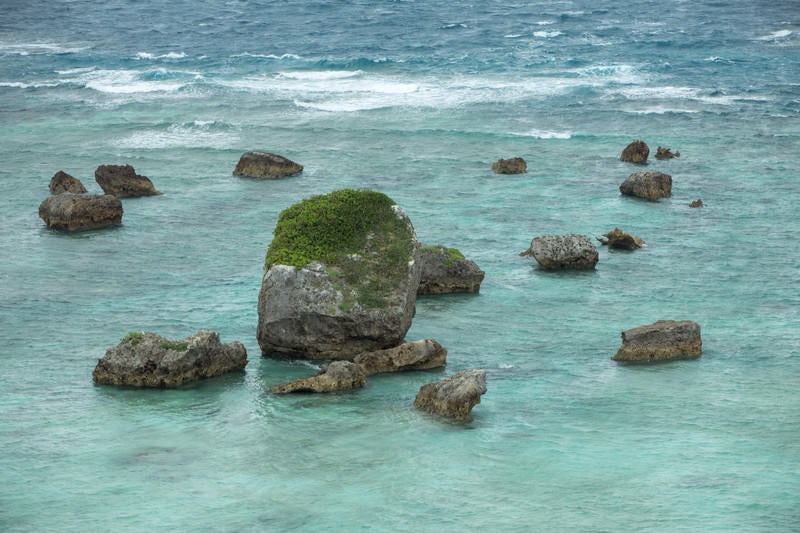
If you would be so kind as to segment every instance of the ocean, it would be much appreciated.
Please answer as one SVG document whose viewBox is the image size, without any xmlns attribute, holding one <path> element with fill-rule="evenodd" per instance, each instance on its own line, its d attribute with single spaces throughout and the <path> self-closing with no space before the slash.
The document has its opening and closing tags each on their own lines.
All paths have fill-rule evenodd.
<svg viewBox="0 0 800 533">
<path fill-rule="evenodd" d="M 793 160 L 800 147 L 800 5 L 794 0 L 669 2 L 353 0 L 329 1 L 0 0 L 0 224 L 0 529 L 7 531 L 506 531 L 666 532 L 795 531 L 800 530 L 800 175 Z M 263 260 L 279 213 L 302 198 L 342 188 L 369 188 L 388 194 L 409 214 L 421 242 L 457 247 L 487 273 L 479 295 L 420 296 L 408 340 L 434 338 L 449 351 L 442 370 L 373 376 L 366 389 L 343 394 L 274 396 L 268 387 L 317 372 L 318 363 L 262 358 L 255 336 Z M 250 358 L 245 372 L 212 379 L 176 390 L 135 390 L 93 385 L 91 373 L 99 358 L 131 330 L 182 338 L 201 329 L 220 331 L 223 342 L 242 340 Z M 63 169 L 100 194 L 92 172 L 101 164 L 131 164 L 165 194 L 125 200 L 122 226 L 70 234 L 47 229 L 36 213 L 54 173 Z M 702 327 L 703 358 L 651 366 L 620 366 L 610 360 L 620 345 L 620 331 L 661 319 L 694 320 Z M 537 235 L 572 233 L 600 236 L 616 226 L 644 239 L 648 246 L 631 253 L 600 249 L 597 270 L 589 272 L 545 272 L 521 253 Z M 412 408 L 419 386 L 470 368 L 487 369 L 487 392 L 468 423 L 447 422 Z M 250 149 L 277 153 L 306 166 L 297 177 L 263 181 L 231 176 L 239 156 Z M 673 178 L 672 197 L 653 203 L 619 195 L 619 183 L 642 169 L 666 172 Z M 646 168 L 619 161 L 622 148 L 637 138 L 649 144 L 652 156 Z M 523 156 L 527 174 L 506 176 L 491 172 L 494 160 Z M 681 152 L 679 159 L 655 160 L 657 145 Z"/>
</svg>

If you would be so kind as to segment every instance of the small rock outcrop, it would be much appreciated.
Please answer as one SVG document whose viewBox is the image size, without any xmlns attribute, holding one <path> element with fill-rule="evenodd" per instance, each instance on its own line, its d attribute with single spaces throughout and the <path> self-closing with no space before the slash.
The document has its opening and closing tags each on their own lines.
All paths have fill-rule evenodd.
<svg viewBox="0 0 800 533">
<path fill-rule="evenodd" d="M 366 376 L 362 368 L 358 364 L 348 361 L 333 361 L 315 376 L 294 381 L 269 388 L 272 394 L 301 393 L 308 392 L 321 393 L 343 391 L 364 387 L 367 383 Z"/>
<path fill-rule="evenodd" d="M 485 274 L 473 261 L 467 260 L 459 250 L 438 245 L 434 246 L 420 245 L 420 257 L 421 269 L 420 284 L 417 291 L 417 295 L 456 293 L 478 293 Z"/>
<path fill-rule="evenodd" d="M 642 239 L 631 235 L 616 227 L 615 229 L 607 233 L 602 237 L 597 238 L 599 242 L 604 245 L 607 245 L 611 248 L 629 250 L 633 250 L 641 248 L 646 242 Z"/>
<path fill-rule="evenodd" d="M 345 189 L 307 199 L 283 211 L 280 216 L 265 260 L 265 271 L 259 296 L 257 336 L 263 355 L 283 354 L 314 359 L 351 359 L 360 353 L 395 347 L 402 342 L 413 318 L 420 273 L 419 248 L 414 229 L 408 216 L 386 195 L 372 191 Z"/>
<path fill-rule="evenodd" d="M 671 152 L 671 148 L 666 148 L 659 146 L 655 155 L 655 158 L 660 160 L 664 159 L 668 159 L 680 157 L 680 152 L 676 151 L 675 153 Z"/>
<path fill-rule="evenodd" d="M 432 338 L 423 340 L 404 343 L 394 348 L 363 353 L 356 356 L 353 361 L 360 365 L 367 375 L 382 373 L 438 368 L 446 364 L 447 350 Z"/>
<path fill-rule="evenodd" d="M 698 359 L 702 353 L 702 342 L 700 332 L 700 327 L 695 321 L 684 321 L 660 320 L 652 324 L 638 327 L 621 332 L 622 344 L 612 360 L 623 363 L 650 363 L 686 359 Z"/>
<path fill-rule="evenodd" d="M 689 206 L 691 208 L 697 208 L 705 206 L 702 200 L 702 199 L 697 199 L 693 201 L 692 201 Z"/>
<path fill-rule="evenodd" d="M 159 195 L 162 194 L 156 190 L 152 182 L 148 177 L 136 174 L 134 168 L 130 165 L 100 165 L 95 172 L 95 180 L 105 193 L 113 195 L 119 198 L 135 197 Z"/>
<path fill-rule="evenodd" d="M 427 384 L 421 387 L 415 399 L 414 404 L 416 408 L 435 414 L 459 420 L 471 420 L 471 409 L 479 403 L 482 395 L 486 393 L 486 370 L 465 370 L 438 382 Z"/>
<path fill-rule="evenodd" d="M 631 174 L 619 187 L 620 191 L 623 195 L 634 196 L 651 201 L 657 201 L 662 198 L 671 197 L 672 180 L 671 176 L 662 172 L 650 171 Z"/>
<path fill-rule="evenodd" d="M 88 192 L 80 180 L 60 170 L 52 177 L 49 185 L 49 189 L 52 194 L 56 195 L 64 193 L 82 194 Z"/>
<path fill-rule="evenodd" d="M 519 255 L 531 256 L 539 263 L 540 267 L 546 270 L 574 269 L 581 270 L 594 269 L 599 259 L 599 255 L 596 248 L 587 236 L 575 234 L 568 234 L 564 235 L 548 235 L 534 238 L 531 242 L 530 248 Z"/>
<path fill-rule="evenodd" d="M 95 229 L 120 224 L 122 220 L 123 210 L 120 200 L 113 195 L 97 195 L 62 193 L 47 198 L 40 204 L 38 212 L 39 216 L 50 228 L 71 231 L 77 231 Z"/>
<path fill-rule="evenodd" d="M 507 159 L 500 159 L 492 164 L 492 170 L 498 174 L 519 174 L 526 173 L 527 169 L 527 165 L 525 159 L 518 157 Z"/>
<path fill-rule="evenodd" d="M 251 151 L 243 154 L 237 164 L 233 172 L 233 176 L 239 176 L 259 178 L 278 178 L 290 176 L 298 173 L 303 170 L 303 166 L 288 159 L 282 156 L 265 152 Z"/>
<path fill-rule="evenodd" d="M 203 330 L 180 341 L 170 340 L 151 332 L 130 333 L 115 347 L 108 350 L 104 357 L 100 359 L 92 375 L 95 383 L 124 386 L 166 388 L 176 388 L 186 383 L 244 369 L 247 363 L 247 354 L 244 345 L 237 341 L 226 344 L 221 344 L 219 333 Z"/>
<path fill-rule="evenodd" d="M 644 142 L 640 140 L 635 140 L 628 145 L 622 152 L 620 159 L 626 162 L 631 162 L 639 164 L 646 164 L 650 151 L 648 145 Z"/>
</svg>

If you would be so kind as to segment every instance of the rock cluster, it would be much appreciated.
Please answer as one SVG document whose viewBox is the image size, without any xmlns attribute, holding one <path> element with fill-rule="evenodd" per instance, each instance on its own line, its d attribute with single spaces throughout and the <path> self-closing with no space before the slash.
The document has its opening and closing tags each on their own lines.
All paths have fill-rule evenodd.
<svg viewBox="0 0 800 533">
<path fill-rule="evenodd" d="M 303 166 L 279 155 L 265 152 L 254 151 L 250 151 L 243 154 L 240 158 L 233 172 L 233 176 L 239 176 L 259 178 L 278 178 L 290 176 L 298 173 L 303 170 Z"/>
<path fill-rule="evenodd" d="M 424 339 L 419 341 L 407 342 L 393 348 L 363 353 L 356 356 L 353 361 L 362 367 L 366 375 L 413 370 L 422 370 L 440 367 L 446 364 L 447 350 L 433 339 Z"/>
<path fill-rule="evenodd" d="M 689 206 L 691 208 L 697 208 L 705 206 L 702 200 L 702 199 L 697 199 L 693 201 L 692 201 Z"/>
<path fill-rule="evenodd" d="M 622 161 L 640 164 L 646 164 L 650 152 L 649 148 L 645 142 L 640 140 L 635 140 L 625 147 L 622 152 L 620 159 Z"/>
<path fill-rule="evenodd" d="M 599 255 L 596 248 L 587 236 L 575 234 L 567 234 L 565 235 L 548 235 L 534 238 L 531 242 L 530 248 L 519 255 L 532 256 L 544 270 L 553 270 L 572 269 L 581 270 L 594 269 L 599 259 Z"/>
<path fill-rule="evenodd" d="M 100 165 L 95 172 L 95 179 L 98 184 L 106 194 L 110 194 L 120 198 L 147 196 L 159 195 L 162 193 L 156 190 L 151 180 L 145 176 L 136 174 L 134 168 L 130 165 Z"/>
<path fill-rule="evenodd" d="M 643 239 L 631 235 L 616 227 L 615 229 L 607 233 L 602 237 L 598 237 L 598 239 L 603 245 L 607 245 L 611 248 L 630 250 L 640 249 L 645 243 Z"/>
<path fill-rule="evenodd" d="M 658 159 L 668 159 L 680 157 L 680 152 L 676 151 L 674 154 L 671 150 L 672 149 L 659 146 L 656 153 L 655 158 Z"/>
<path fill-rule="evenodd" d="M 96 195 L 65 193 L 47 197 L 40 205 L 38 212 L 40 217 L 49 228 L 70 231 L 77 231 L 95 229 L 120 224 L 123 216 L 123 210 L 121 202 L 117 197 L 110 195 Z"/>
<path fill-rule="evenodd" d="M 637 327 L 621 332 L 622 344 L 612 360 L 623 363 L 652 363 L 683 359 L 695 359 L 700 357 L 702 353 L 702 343 L 699 324 L 689 320 L 682 321 L 660 320 L 652 324 Z"/>
<path fill-rule="evenodd" d="M 498 174 L 519 174 L 526 173 L 527 169 L 526 161 L 520 157 L 514 157 L 516 158 L 504 159 L 500 159 L 492 164 L 492 170 Z"/>
<path fill-rule="evenodd" d="M 462 371 L 438 382 L 426 384 L 421 387 L 415 399 L 414 404 L 416 408 L 435 414 L 459 420 L 471 420 L 471 409 L 479 403 L 482 395 L 486 393 L 486 370 L 475 370 Z"/>
<path fill-rule="evenodd" d="M 641 198 L 651 201 L 657 201 L 662 198 L 671 197 L 672 181 L 671 176 L 661 172 L 651 171 L 649 172 L 640 172 L 631 174 L 619 187 L 620 191 L 623 195 L 635 196 Z"/>
<path fill-rule="evenodd" d="M 315 376 L 297 380 L 281 385 L 272 387 L 269 391 L 275 394 L 280 394 L 306 392 L 320 393 L 350 390 L 364 387 L 367 383 L 366 376 L 362 368 L 358 364 L 348 361 L 333 361 Z"/>
<path fill-rule="evenodd" d="M 237 341 L 222 345 L 218 332 L 203 330 L 180 341 L 166 339 L 154 333 L 146 332 L 128 334 L 117 346 L 107 350 L 105 356 L 99 360 L 92 374 L 94 382 L 101 384 L 142 387 L 175 388 L 189 382 L 243 369 L 247 363 L 247 354 L 244 345 Z"/>
<path fill-rule="evenodd" d="M 421 273 L 419 286 L 417 290 L 417 295 L 457 293 L 478 293 L 485 274 L 474 262 L 465 258 L 457 249 L 440 246 L 421 245 L 420 252 Z"/>
<path fill-rule="evenodd" d="M 52 194 L 56 195 L 64 193 L 82 194 L 88 192 L 80 180 L 60 170 L 52 177 L 49 185 L 49 189 Z"/>
</svg>

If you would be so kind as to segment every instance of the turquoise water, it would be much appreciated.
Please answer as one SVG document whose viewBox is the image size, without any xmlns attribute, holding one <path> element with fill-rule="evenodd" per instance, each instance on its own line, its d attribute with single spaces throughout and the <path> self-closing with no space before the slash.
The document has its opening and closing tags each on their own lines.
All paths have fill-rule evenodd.
<svg viewBox="0 0 800 533">
<path fill-rule="evenodd" d="M 800 15 L 796 2 L 678 2 L 671 6 L 638 0 L 621 7 L 587 2 L 183 2 L 79 1 L 0 4 L 0 178 L 5 185 L 0 220 L 0 529 L 7 531 L 138 531 L 156 528 L 201 531 L 429 531 L 479 529 L 506 531 L 796 531 L 800 526 L 800 364 L 799 177 L 793 159 L 800 146 Z M 449 350 L 446 370 L 371 377 L 368 388 L 351 394 L 281 397 L 268 394 L 270 386 L 314 373 L 314 364 L 261 358 L 255 337 L 256 307 L 266 249 L 279 212 L 304 197 L 344 187 L 367 187 L 387 193 L 409 213 L 421 241 L 458 247 L 487 273 L 480 295 L 420 297 L 409 340 L 434 337 Z M 247 345 L 248 370 L 177 390 L 129 390 L 93 386 L 90 373 L 103 353 L 130 330 L 152 330 L 169 337 L 183 337 L 206 327 Z M 70 235 L 48 230 L 36 215 L 52 174 L 63 169 L 99 193 L 92 173 L 99 164 L 127 164 L 151 178 L 164 196 L 125 200 L 122 226 Z M 590 273 L 545 273 L 519 254 L 536 235 L 573 232 L 597 236 L 617 226 L 645 239 L 649 246 L 633 253 L 600 251 L 598 269 Z M 660 319 L 691 319 L 702 325 L 703 358 L 651 367 L 621 367 L 612 362 L 620 331 Z M 486 368 L 489 387 L 469 424 L 448 423 L 412 409 L 419 386 L 468 368 Z M 647 165 L 673 175 L 673 197 L 653 204 L 619 196 L 618 185 L 637 168 L 617 160 L 623 147 L 635 138 L 681 151 L 681 158 Z M 241 153 L 254 149 L 273 151 L 306 165 L 299 178 L 258 182 L 230 176 Z M 489 169 L 496 158 L 516 156 L 528 160 L 526 176 L 497 176 Z M 699 197 L 707 207 L 687 207 Z"/>
</svg>

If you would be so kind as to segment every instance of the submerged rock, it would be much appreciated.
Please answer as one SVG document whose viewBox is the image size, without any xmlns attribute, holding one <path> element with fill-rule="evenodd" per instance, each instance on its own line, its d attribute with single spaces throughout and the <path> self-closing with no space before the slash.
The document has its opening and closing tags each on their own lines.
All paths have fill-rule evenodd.
<svg viewBox="0 0 800 533">
<path fill-rule="evenodd" d="M 303 166 L 277 154 L 255 151 L 251 151 L 243 154 L 237 164 L 233 172 L 233 176 L 240 176 L 260 178 L 277 178 L 290 176 L 298 173 L 303 170 Z"/>
<path fill-rule="evenodd" d="M 281 212 L 267 255 L 259 300 L 258 342 L 264 355 L 284 354 L 315 359 L 351 359 L 359 353 L 394 347 L 401 343 L 412 322 L 420 273 L 418 244 L 411 221 L 393 201 L 382 193 L 346 189 L 307 199 Z"/>
<path fill-rule="evenodd" d="M 49 189 L 52 194 L 56 195 L 64 193 L 82 194 L 88 192 L 80 180 L 60 170 L 52 177 L 49 185 Z"/>
<path fill-rule="evenodd" d="M 670 175 L 661 172 L 651 171 L 631 174 L 619 187 L 620 191 L 623 195 L 635 196 L 652 201 L 657 201 L 661 198 L 671 197 L 672 179 Z"/>
<path fill-rule="evenodd" d="M 599 259 L 599 255 L 596 248 L 587 236 L 575 234 L 568 234 L 564 235 L 548 235 L 534 238 L 531 242 L 530 248 L 519 255 L 532 256 L 539 264 L 541 268 L 548 270 L 575 269 L 580 270 L 594 269 Z"/>
<path fill-rule="evenodd" d="M 152 182 L 148 177 L 136 174 L 134 168 L 130 165 L 100 165 L 95 172 L 95 179 L 98 184 L 106 194 L 111 194 L 120 198 L 160 195 L 161 193 L 156 190 Z"/>
<path fill-rule="evenodd" d="M 166 339 L 154 333 L 146 332 L 129 334 L 115 347 L 109 349 L 93 371 L 93 380 L 99 384 L 146 387 L 175 388 L 189 382 L 243 369 L 247 363 L 247 354 L 244 345 L 237 341 L 226 344 L 220 343 L 219 333 L 203 330 L 182 340 L 177 341 Z"/>
<path fill-rule="evenodd" d="M 602 245 L 607 245 L 611 248 L 630 250 L 640 249 L 645 244 L 644 240 L 638 237 L 634 237 L 618 228 L 615 229 L 598 238 Z"/>
<path fill-rule="evenodd" d="M 645 164 L 649 155 L 650 150 L 647 144 L 640 140 L 635 140 L 628 145 L 623 151 L 620 157 L 621 161 L 637 163 L 638 164 Z"/>
<path fill-rule="evenodd" d="M 421 387 L 415 399 L 414 404 L 416 408 L 435 414 L 460 420 L 471 420 L 471 409 L 479 403 L 481 396 L 487 392 L 486 383 L 486 370 L 465 370 L 438 382 L 427 384 Z"/>
<path fill-rule="evenodd" d="M 661 320 L 651 324 L 638 327 L 621 332 L 622 345 L 612 359 L 617 362 L 628 363 L 652 363 L 684 359 L 695 359 L 700 357 L 702 353 L 702 343 L 699 324 L 692 321 L 681 321 Z"/>
<path fill-rule="evenodd" d="M 509 159 L 500 159 L 492 164 L 492 170 L 498 174 L 517 174 L 526 173 L 527 169 L 526 161 L 521 156 Z"/>
<path fill-rule="evenodd" d="M 40 218 L 52 229 L 75 231 L 95 229 L 120 224 L 122 220 L 123 210 L 120 200 L 113 195 L 96 195 L 61 193 L 47 198 L 40 204 L 38 212 Z"/>
<path fill-rule="evenodd" d="M 658 159 L 668 159 L 680 157 L 680 152 L 674 152 L 676 153 L 671 152 L 670 148 L 663 148 L 659 146 L 656 153 L 655 158 Z"/>
<path fill-rule="evenodd" d="M 447 350 L 433 339 L 426 339 L 418 341 L 407 342 L 393 348 L 359 354 L 354 358 L 354 362 L 360 365 L 367 375 L 401 371 L 430 369 L 444 366 L 446 362 Z"/>
<path fill-rule="evenodd" d="M 277 394 L 308 392 L 319 393 L 342 391 L 363 388 L 367 383 L 366 376 L 362 368 L 358 364 L 348 361 L 333 361 L 326 368 L 322 370 L 315 376 L 293 381 L 285 384 L 272 387 L 269 392 Z"/>
<path fill-rule="evenodd" d="M 704 205 L 703 200 L 698 198 L 690 203 L 689 207 L 692 208 L 696 208 L 703 207 Z"/>
<path fill-rule="evenodd" d="M 485 274 L 473 261 L 467 260 L 459 250 L 438 245 L 434 246 L 421 245 L 420 252 L 421 273 L 419 286 L 417 291 L 417 295 L 455 293 L 478 293 Z"/>
</svg>

